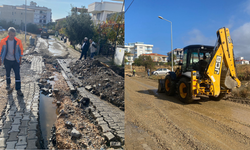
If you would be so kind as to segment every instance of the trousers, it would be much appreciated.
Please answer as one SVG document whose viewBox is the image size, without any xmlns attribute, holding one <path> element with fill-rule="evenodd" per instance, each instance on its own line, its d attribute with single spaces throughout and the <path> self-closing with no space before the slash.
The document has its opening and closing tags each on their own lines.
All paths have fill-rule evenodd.
<svg viewBox="0 0 250 150">
<path fill-rule="evenodd" d="M 15 74 L 15 88 L 16 90 L 20 90 L 21 88 L 20 72 L 20 64 L 15 61 L 16 60 L 12 61 L 5 59 L 4 62 L 5 67 L 6 71 L 6 78 L 7 84 L 11 84 L 11 80 L 10 75 L 11 69 L 13 69 Z"/>
<path fill-rule="evenodd" d="M 79 59 L 81 60 L 84 54 L 84 59 L 86 59 L 87 55 L 87 51 L 86 50 L 82 50 L 81 55 Z"/>
</svg>

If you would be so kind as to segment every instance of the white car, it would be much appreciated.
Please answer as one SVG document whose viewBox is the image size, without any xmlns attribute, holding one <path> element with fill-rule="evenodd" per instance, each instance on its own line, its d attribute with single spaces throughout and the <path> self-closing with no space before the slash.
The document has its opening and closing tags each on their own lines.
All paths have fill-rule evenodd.
<svg viewBox="0 0 250 150">
<path fill-rule="evenodd" d="M 153 75 L 166 75 L 169 71 L 170 73 L 170 70 L 165 68 L 161 68 L 157 69 L 157 70 L 152 72 Z"/>
<path fill-rule="evenodd" d="M 0 31 L 4 31 L 6 30 L 1 27 L 3 26 L 0 26 Z"/>
</svg>

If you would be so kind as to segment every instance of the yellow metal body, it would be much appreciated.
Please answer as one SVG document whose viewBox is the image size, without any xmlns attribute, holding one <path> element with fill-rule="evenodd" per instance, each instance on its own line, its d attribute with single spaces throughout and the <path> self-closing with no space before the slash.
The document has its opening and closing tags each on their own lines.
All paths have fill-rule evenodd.
<svg viewBox="0 0 250 150">
<path fill-rule="evenodd" d="M 237 82 L 237 87 L 241 87 L 241 83 L 239 80 L 236 75 L 236 71 L 234 62 L 233 49 L 233 45 L 228 28 L 222 28 L 217 31 L 218 37 L 219 42 L 215 50 L 215 53 L 208 67 L 206 74 L 207 74 L 209 78 L 207 79 L 200 79 L 197 83 L 196 75 L 196 71 L 192 71 L 191 74 L 191 88 L 192 96 L 195 97 L 199 94 L 202 95 L 214 96 L 217 97 L 222 92 L 229 92 L 229 89 L 228 89 L 221 91 L 221 82 L 220 84 L 221 78 L 222 62 L 224 61 L 226 67 L 229 69 L 231 78 Z M 209 85 L 209 90 L 204 90 L 207 88 L 203 86 L 199 86 L 202 84 L 207 85 Z"/>
<path fill-rule="evenodd" d="M 222 28 L 217 31 L 217 32 L 219 40 L 220 40 L 216 50 L 215 54 L 212 59 L 207 70 L 207 74 L 209 77 L 211 81 L 210 92 L 211 92 L 213 96 L 217 97 L 220 93 L 221 88 L 221 84 L 220 82 L 221 76 L 222 62 L 224 61 L 226 67 L 229 69 L 231 78 L 235 80 L 237 83 L 237 87 L 239 87 L 241 86 L 241 82 L 239 80 L 236 75 L 236 71 L 234 61 L 233 49 L 233 45 L 228 28 Z"/>
<path fill-rule="evenodd" d="M 198 86 L 196 76 L 196 71 L 192 71 L 191 74 L 191 89 L 192 95 L 196 97 L 197 93 L 197 84 Z"/>
</svg>

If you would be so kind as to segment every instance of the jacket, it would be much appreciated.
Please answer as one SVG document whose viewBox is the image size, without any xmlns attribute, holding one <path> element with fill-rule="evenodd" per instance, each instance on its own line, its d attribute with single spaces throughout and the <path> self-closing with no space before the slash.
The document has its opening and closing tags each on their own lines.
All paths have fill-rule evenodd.
<svg viewBox="0 0 250 150">
<path fill-rule="evenodd" d="M 96 48 L 97 50 L 96 46 L 97 47 L 95 43 L 93 41 L 90 45 L 90 52 L 92 53 L 96 52 Z"/>
<path fill-rule="evenodd" d="M 13 52 L 14 50 L 14 56 L 17 62 L 19 63 L 20 62 L 19 58 L 23 56 L 23 48 L 21 40 L 15 37 L 14 38 L 14 47 Z M 4 63 L 4 60 L 6 56 L 8 49 L 8 41 L 7 43 L 9 36 L 6 36 L 8 37 L 2 39 L 0 43 L 0 56 L 2 60 L 2 63 Z"/>
<path fill-rule="evenodd" d="M 81 50 L 84 52 L 87 52 L 89 48 L 89 42 L 87 41 L 85 41 L 82 46 Z"/>
</svg>

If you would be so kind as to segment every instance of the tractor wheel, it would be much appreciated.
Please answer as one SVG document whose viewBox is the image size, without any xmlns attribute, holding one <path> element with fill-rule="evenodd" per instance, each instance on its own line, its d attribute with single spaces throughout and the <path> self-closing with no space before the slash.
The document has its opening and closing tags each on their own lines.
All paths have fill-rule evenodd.
<svg viewBox="0 0 250 150">
<path fill-rule="evenodd" d="M 171 96 L 173 96 L 175 93 L 175 88 L 176 84 L 175 86 L 175 80 L 174 82 L 168 74 L 165 78 L 165 84 L 164 82 L 165 90 L 166 95 Z"/>
<path fill-rule="evenodd" d="M 177 88 L 179 100 L 183 102 L 184 103 L 188 103 L 186 104 L 193 102 L 193 101 L 190 89 L 190 80 L 189 80 L 186 78 L 181 78 L 179 82 L 178 83 L 178 90 Z"/>
<path fill-rule="evenodd" d="M 218 97 L 210 96 L 209 95 L 209 99 L 216 101 L 220 101 L 223 97 L 225 97 L 226 94 L 224 93 L 220 93 Z"/>
</svg>

